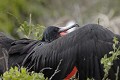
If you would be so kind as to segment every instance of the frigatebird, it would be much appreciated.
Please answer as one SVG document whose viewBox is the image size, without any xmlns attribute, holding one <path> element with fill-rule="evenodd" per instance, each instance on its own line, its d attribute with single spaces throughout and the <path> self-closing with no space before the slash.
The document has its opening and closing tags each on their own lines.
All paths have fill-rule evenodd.
<svg viewBox="0 0 120 80">
<path fill-rule="evenodd" d="M 112 46 L 114 42 L 113 43 L 113 38 L 114 36 L 118 37 L 119 42 L 120 40 L 120 36 L 113 33 L 109 30 L 104 28 L 100 25 L 96 24 L 90 24 L 83 26 L 83 27 L 76 30 L 65 36 L 59 38 L 49 43 L 42 46 L 37 45 L 37 47 L 29 51 L 29 53 L 25 58 L 23 61 L 22 65 L 23 67 L 27 67 L 30 71 L 40 72 L 43 68 L 44 69 L 43 72 L 45 76 L 51 79 L 51 75 L 52 76 L 52 80 L 61 80 L 63 79 L 71 72 L 74 67 L 75 66 L 76 66 L 79 72 L 79 80 L 85 80 L 88 78 L 93 78 L 96 80 L 102 80 L 102 79 L 104 75 L 103 69 L 103 65 L 101 63 L 101 58 L 106 54 L 110 56 L 109 52 L 113 50 Z M 114 60 L 114 64 L 112 67 L 109 72 L 108 78 L 112 80 L 115 80 L 115 74 L 117 70 L 117 66 L 120 66 L 120 61 L 119 59 L 115 61 Z M 120 73 L 118 77 L 120 80 Z M 54 74 L 55 73 L 56 71 L 56 74 Z M 53 73 L 54 75 L 53 77 Z M 47 68 L 49 69 L 46 69 Z M 57 71 L 56 70 L 57 68 Z"/>
<path fill-rule="evenodd" d="M 5 68 L 9 66 L 6 66 L 7 62 L 10 64 L 8 65 L 13 64 L 15 65 L 16 64 L 20 65 L 20 61 L 21 63 L 22 61 L 27 54 L 27 53 L 24 52 L 26 54 L 22 54 L 22 51 L 26 51 L 26 49 L 28 53 L 28 51 L 30 48 L 32 48 L 30 49 L 34 48 L 35 45 L 39 43 L 39 45 L 44 45 L 42 44 L 48 43 L 60 37 L 61 37 L 62 33 L 61 35 L 62 32 L 66 32 L 65 34 L 69 33 L 72 29 L 74 30 L 76 26 L 77 27 L 79 26 L 76 24 L 73 25 L 65 27 L 62 27 L 50 26 L 46 28 L 43 34 L 43 36 L 42 40 L 35 40 L 23 38 L 18 40 L 14 40 L 9 38 L 4 35 L 5 34 L 0 33 L 0 50 L 1 48 L 0 52 L 1 50 L 0 55 L 0 74 L 1 74 L 7 69 Z M 7 59 L 9 55 L 10 61 L 6 60 L 5 62 L 6 57 Z M 3 51 L 3 47 L 7 52 L 4 51 L 3 53 L 2 49 Z M 67 32 L 68 30 L 69 32 Z M 34 43 L 34 47 L 33 45 Z M 5 53 L 5 57 L 4 55 Z M 11 61 L 12 59 L 12 63 Z"/>
<path fill-rule="evenodd" d="M 49 43 L 45 44 L 41 47 L 42 46 L 37 45 L 37 47 L 31 49 L 28 54 L 23 61 L 22 64 L 23 67 L 26 67 L 32 71 L 38 72 L 42 70 L 43 68 L 43 73 L 44 73 L 46 77 L 51 78 L 51 76 L 52 76 L 52 80 L 61 80 L 65 78 L 72 70 L 74 66 L 76 66 L 79 72 L 79 79 L 81 80 L 85 80 L 88 78 L 93 78 L 96 80 L 100 80 L 102 79 L 104 74 L 103 70 L 103 66 L 100 62 L 101 58 L 106 54 L 110 56 L 109 52 L 113 50 L 112 46 L 113 44 L 113 37 L 116 36 L 120 42 L 120 36 L 115 34 L 108 30 L 97 24 L 90 24 L 83 26 L 83 27 L 76 30 L 65 36 L 59 38 Z M 108 78 L 112 80 L 115 80 L 115 74 L 117 70 L 117 66 L 119 66 L 120 65 L 120 61 L 119 59 L 115 61 L 112 67 L 109 72 Z M 53 75 L 56 69 L 58 69 L 57 73 L 53 76 L 52 75 Z M 120 77 L 120 73 L 118 77 L 119 79 Z M 45 68 L 51 68 L 49 69 L 44 69 Z M 33 44 L 32 46 L 34 46 Z M 10 58 L 9 60 L 11 60 Z M 10 64 L 9 66 L 11 66 Z"/>
<path fill-rule="evenodd" d="M 14 63 L 15 65 L 15 63 L 20 66 L 21 65 L 20 62 L 22 62 L 22 61 L 31 50 L 35 48 L 34 47 L 36 48 L 38 45 L 42 47 L 44 44 L 47 44 L 64 35 L 64 34 L 68 34 L 71 30 L 72 28 L 76 28 L 80 26 L 78 24 L 74 24 L 74 25 L 66 27 L 61 27 L 51 26 L 47 27 L 43 33 L 43 37 L 42 40 L 33 40 L 24 38 L 19 40 L 17 40 L 11 43 L 12 45 L 10 49 L 9 50 L 9 58 L 11 58 L 9 62 L 11 66 L 11 62 L 13 64 Z M 15 58 L 16 61 L 14 61 Z M 19 58 L 21 59 L 18 59 Z"/>
</svg>

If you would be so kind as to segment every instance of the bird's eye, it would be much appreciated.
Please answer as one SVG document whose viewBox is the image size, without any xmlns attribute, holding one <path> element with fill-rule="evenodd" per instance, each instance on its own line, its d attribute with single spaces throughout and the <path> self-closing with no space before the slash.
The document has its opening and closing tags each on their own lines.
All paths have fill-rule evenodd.
<svg viewBox="0 0 120 80">
<path fill-rule="evenodd" d="M 58 31 L 57 27 L 55 30 L 54 28 L 54 32 L 58 32 Z"/>
</svg>

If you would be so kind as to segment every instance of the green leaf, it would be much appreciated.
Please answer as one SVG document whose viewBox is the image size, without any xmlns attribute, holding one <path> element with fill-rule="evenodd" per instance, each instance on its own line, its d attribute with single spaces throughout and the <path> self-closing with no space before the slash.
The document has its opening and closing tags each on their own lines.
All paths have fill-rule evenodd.
<svg viewBox="0 0 120 80">
<path fill-rule="evenodd" d="M 8 71 L 5 72 L 2 77 L 3 79 L 4 80 L 49 80 L 43 76 L 45 75 L 41 73 L 35 73 L 33 72 L 29 73 L 31 72 L 27 72 L 27 69 L 22 67 L 19 69 L 17 68 L 19 67 L 16 67 L 12 68 Z"/>
</svg>

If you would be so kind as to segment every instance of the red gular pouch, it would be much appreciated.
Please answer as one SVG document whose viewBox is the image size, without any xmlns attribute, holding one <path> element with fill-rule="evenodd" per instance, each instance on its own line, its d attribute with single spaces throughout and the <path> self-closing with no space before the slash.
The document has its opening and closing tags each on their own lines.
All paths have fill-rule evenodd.
<svg viewBox="0 0 120 80">
<path fill-rule="evenodd" d="M 65 31 L 63 32 L 62 33 L 61 31 L 60 36 L 64 36 L 68 33 Z"/>
<path fill-rule="evenodd" d="M 76 65 L 71 72 L 71 73 L 67 75 L 67 77 L 63 80 L 70 80 L 70 78 L 71 78 L 76 74 L 78 70 L 77 71 Z"/>
</svg>

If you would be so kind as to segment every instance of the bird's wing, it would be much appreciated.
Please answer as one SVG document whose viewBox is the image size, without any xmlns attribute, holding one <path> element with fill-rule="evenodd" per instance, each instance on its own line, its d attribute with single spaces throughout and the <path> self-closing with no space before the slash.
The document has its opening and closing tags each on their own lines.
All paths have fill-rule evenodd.
<svg viewBox="0 0 120 80">
<path fill-rule="evenodd" d="M 102 80 L 102 79 L 104 75 L 103 69 L 103 65 L 101 63 L 101 58 L 103 58 L 106 53 L 108 57 L 109 56 L 112 56 L 108 53 L 111 51 L 113 51 L 113 47 L 112 47 L 114 42 L 113 41 L 113 37 L 117 37 L 120 42 L 120 36 L 117 35 L 108 30 L 96 25 L 86 25 L 90 27 L 89 31 L 90 30 L 89 34 L 88 34 L 82 38 L 83 41 L 80 47 L 78 52 L 79 52 L 77 60 L 78 66 L 77 64 L 78 68 L 79 72 L 80 70 L 79 75 L 79 79 L 82 80 L 86 80 L 88 78 L 94 78 L 96 80 Z M 115 60 L 112 67 L 109 72 L 108 78 L 112 80 L 115 80 L 115 75 L 117 70 L 117 66 L 120 66 L 120 60 L 118 59 L 119 60 Z M 96 26 L 95 28 L 91 28 L 94 26 Z M 120 77 L 120 74 L 119 75 Z"/>
<path fill-rule="evenodd" d="M 21 54 L 21 53 L 26 46 L 35 41 L 36 40 L 34 40 L 23 38 L 24 39 L 15 40 L 15 41 L 11 43 L 11 48 L 10 46 L 9 53 L 10 55 L 15 54 Z"/>
<path fill-rule="evenodd" d="M 9 65 L 9 69 L 11 66 L 21 66 L 22 63 L 25 57 L 28 55 L 29 51 L 31 51 L 35 46 L 35 44 L 39 41 L 31 40 L 26 39 L 28 40 L 24 39 L 21 39 L 23 40 L 17 40 L 13 42 L 11 48 L 9 50 L 9 63 L 8 61 Z"/>
<path fill-rule="evenodd" d="M 38 72 L 42 69 L 48 67 L 53 68 L 51 69 L 47 69 L 43 72 L 46 74 L 44 75 L 49 77 L 52 75 L 59 64 L 60 62 L 60 60 L 62 60 L 61 64 L 59 67 L 60 72 L 56 74 L 53 78 L 53 79 L 60 80 L 67 76 L 68 73 L 70 73 L 74 66 L 77 66 L 80 75 L 80 79 L 83 80 L 87 79 L 87 77 L 94 78 L 97 80 L 99 80 L 103 78 L 103 65 L 101 65 L 100 61 L 103 56 L 113 50 L 112 46 L 113 42 L 113 37 L 116 36 L 115 34 L 99 25 L 95 24 L 89 24 L 77 30 L 50 43 L 37 48 L 31 51 L 24 60 L 23 62 L 23 66 L 25 66 L 31 68 L 31 70 Z M 113 79 L 116 76 L 114 75 L 110 76 L 109 77 Z M 113 66 L 112 70 L 115 69 Z M 119 65 L 118 62 L 117 65 Z"/>
</svg>

